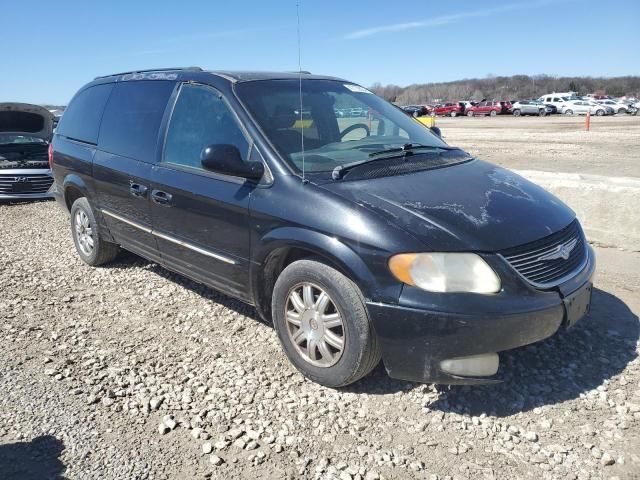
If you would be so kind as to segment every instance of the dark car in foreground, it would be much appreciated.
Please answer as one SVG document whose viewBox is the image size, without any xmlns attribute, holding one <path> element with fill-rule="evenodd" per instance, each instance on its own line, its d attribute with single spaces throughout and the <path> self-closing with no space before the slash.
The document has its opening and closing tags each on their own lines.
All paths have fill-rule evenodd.
<svg viewBox="0 0 640 480">
<path fill-rule="evenodd" d="M 53 115 L 46 109 L 37 105 L 21 103 L 0 103 L 0 201 L 7 200 L 28 200 L 48 198 L 53 198 L 52 189 L 53 179 L 49 165 L 48 156 L 48 151 L 53 129 Z"/>
<path fill-rule="evenodd" d="M 362 378 L 382 360 L 391 377 L 426 382 L 449 383 L 483 383 L 495 381 L 500 352 L 541 340 L 577 322 L 589 308 L 595 260 L 575 214 L 551 194 L 513 173 L 453 147 L 393 105 L 350 81 L 305 73 L 212 72 L 193 68 L 118 74 L 96 79 L 78 91 L 66 110 L 53 139 L 53 168 L 60 205 L 70 212 L 70 227 L 79 257 L 91 266 L 108 263 L 124 248 L 254 306 L 261 317 L 273 323 L 287 357 L 309 379 L 331 387 L 343 386 Z M 373 112 L 375 120 L 337 118 L 334 105 Z"/>
</svg>

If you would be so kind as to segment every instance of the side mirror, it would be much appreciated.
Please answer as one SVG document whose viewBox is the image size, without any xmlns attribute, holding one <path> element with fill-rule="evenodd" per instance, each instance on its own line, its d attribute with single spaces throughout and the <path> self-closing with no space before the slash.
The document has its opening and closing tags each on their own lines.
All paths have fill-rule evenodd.
<svg viewBox="0 0 640 480">
<path fill-rule="evenodd" d="M 439 137 L 441 137 L 441 130 L 440 128 L 436 126 L 433 126 L 429 128 L 433 133 Z"/>
<path fill-rule="evenodd" d="M 213 144 L 204 148 L 200 157 L 203 168 L 212 172 L 244 178 L 255 180 L 259 180 L 264 174 L 264 165 L 260 162 L 248 162 L 243 160 L 239 150 L 234 145 L 226 144 Z"/>
</svg>

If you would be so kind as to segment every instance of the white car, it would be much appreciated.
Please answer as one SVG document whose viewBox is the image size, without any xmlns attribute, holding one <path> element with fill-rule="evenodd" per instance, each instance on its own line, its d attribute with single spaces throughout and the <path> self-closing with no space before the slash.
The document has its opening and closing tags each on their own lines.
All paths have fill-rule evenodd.
<svg viewBox="0 0 640 480">
<path fill-rule="evenodd" d="M 556 94 L 551 94 L 542 96 L 538 100 L 546 105 L 552 105 L 556 108 L 557 112 L 561 112 L 563 107 L 567 102 L 572 100 L 574 98 L 567 95 L 563 96 L 559 94 L 555 93 Z"/>
<path fill-rule="evenodd" d="M 615 113 L 619 114 L 628 113 L 628 104 L 612 100 L 597 100 L 596 103 L 607 106 L 611 107 Z"/>
<path fill-rule="evenodd" d="M 591 113 L 592 115 L 603 116 L 607 114 L 606 106 L 601 105 L 593 102 L 581 100 L 574 100 L 572 101 L 568 101 L 564 103 L 561 109 L 561 113 L 566 115 L 583 114 Z"/>
</svg>

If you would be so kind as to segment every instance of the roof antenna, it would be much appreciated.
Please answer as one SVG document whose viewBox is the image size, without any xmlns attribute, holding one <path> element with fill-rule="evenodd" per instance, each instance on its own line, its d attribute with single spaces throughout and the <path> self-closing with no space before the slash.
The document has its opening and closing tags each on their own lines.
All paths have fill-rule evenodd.
<svg viewBox="0 0 640 480">
<path fill-rule="evenodd" d="M 300 18 L 300 9 L 299 0 L 296 1 L 297 25 L 297 33 L 298 55 L 299 90 L 300 112 L 301 151 L 302 155 L 302 180 L 303 184 L 306 183 L 305 172 L 305 157 L 304 138 L 303 107 L 302 84 L 301 48 Z"/>
</svg>

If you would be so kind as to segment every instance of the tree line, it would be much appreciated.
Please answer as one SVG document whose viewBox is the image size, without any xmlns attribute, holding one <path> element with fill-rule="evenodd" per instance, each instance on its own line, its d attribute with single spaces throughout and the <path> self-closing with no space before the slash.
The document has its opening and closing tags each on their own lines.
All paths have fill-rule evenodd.
<svg viewBox="0 0 640 480">
<path fill-rule="evenodd" d="M 371 86 L 370 90 L 388 100 L 401 105 L 422 104 L 456 100 L 473 100 L 478 101 L 483 99 L 510 100 L 537 98 L 547 93 L 573 91 L 583 94 L 592 93 L 616 96 L 640 96 L 640 76 L 602 77 L 561 77 L 542 74 L 533 76 L 524 75 L 504 76 L 489 75 L 485 78 L 477 79 L 466 79 L 448 82 L 415 84 L 404 87 L 392 84 L 383 86 L 379 82 Z"/>
</svg>

